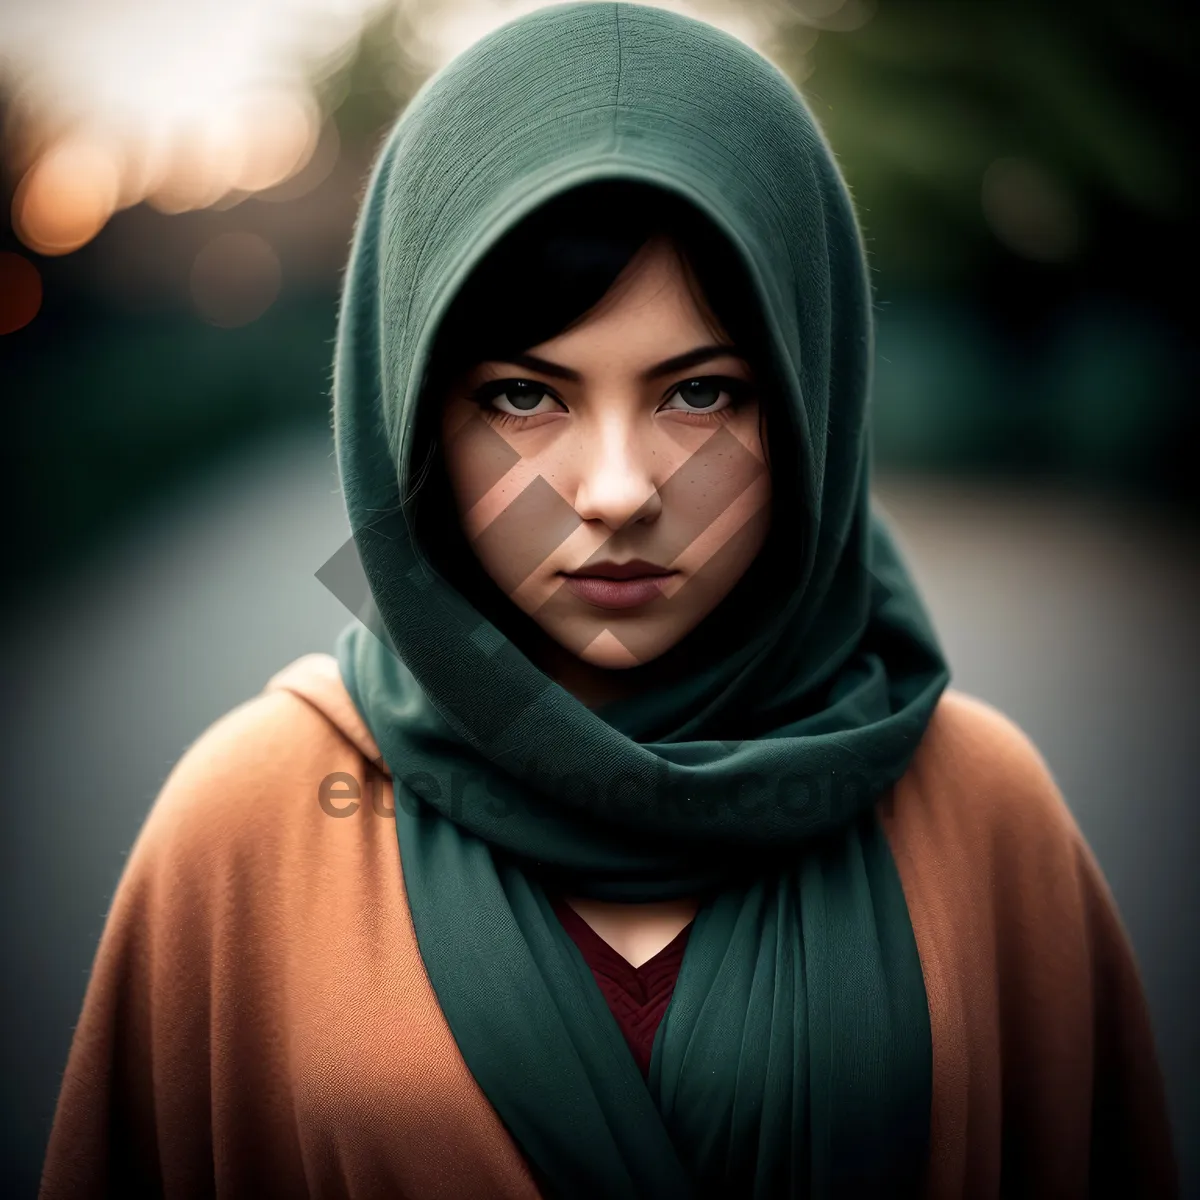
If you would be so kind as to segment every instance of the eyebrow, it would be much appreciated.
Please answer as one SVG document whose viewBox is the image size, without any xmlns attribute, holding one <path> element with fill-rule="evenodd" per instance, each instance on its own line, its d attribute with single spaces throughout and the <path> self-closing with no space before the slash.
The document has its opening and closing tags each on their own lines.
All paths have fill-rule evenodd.
<svg viewBox="0 0 1200 1200">
<path fill-rule="evenodd" d="M 641 379 L 647 382 L 700 364 L 717 358 L 733 357 L 746 361 L 733 345 L 711 344 L 698 347 L 679 355 L 663 361 L 641 373 Z M 519 365 L 546 375 L 574 382 L 580 382 L 582 377 L 580 373 L 561 365 L 527 353 L 518 353 L 496 361 Z"/>
</svg>

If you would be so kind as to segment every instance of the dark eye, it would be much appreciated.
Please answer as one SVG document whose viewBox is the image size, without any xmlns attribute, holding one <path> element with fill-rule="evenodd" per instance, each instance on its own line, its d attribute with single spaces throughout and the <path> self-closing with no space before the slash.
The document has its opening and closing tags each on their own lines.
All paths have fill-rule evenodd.
<svg viewBox="0 0 1200 1200">
<path fill-rule="evenodd" d="M 705 377 L 685 381 L 676 388 L 666 406 L 677 411 L 713 412 L 723 410 L 736 402 L 745 386 L 738 381 L 721 377 Z M 673 403 L 677 398 L 682 404 Z"/>
<path fill-rule="evenodd" d="M 522 383 L 515 383 L 500 393 L 513 407 L 522 412 L 526 412 L 536 408 L 546 394 L 544 390 L 539 388 L 532 384 Z"/>
<path fill-rule="evenodd" d="M 497 381 L 479 390 L 477 399 L 481 406 L 508 415 L 539 415 L 543 411 L 555 411 L 557 406 L 550 392 L 542 385 L 530 381 L 509 379 Z"/>
</svg>

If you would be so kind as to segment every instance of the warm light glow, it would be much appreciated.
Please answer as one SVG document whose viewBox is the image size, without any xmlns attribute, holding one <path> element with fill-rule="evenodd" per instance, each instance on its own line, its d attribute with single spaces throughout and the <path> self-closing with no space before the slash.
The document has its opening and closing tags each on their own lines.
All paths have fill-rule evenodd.
<svg viewBox="0 0 1200 1200">
<path fill-rule="evenodd" d="M 0 4 L 0 80 L 10 95 L 11 142 L 22 166 L 33 163 L 20 208 L 13 211 L 30 245 L 47 253 L 65 253 L 92 238 L 114 210 L 146 199 L 165 212 L 181 212 L 272 188 L 300 171 L 315 152 L 321 121 L 314 88 L 345 60 L 367 21 L 394 0 L 212 0 L 195 5 L 146 0 L 41 0 L 36 4 Z M 56 164 L 61 141 L 106 147 L 106 169 L 90 168 L 68 189 Z"/>
<path fill-rule="evenodd" d="M 529 12 L 574 0 L 395 0 L 401 44 L 407 57 L 421 70 L 432 71 L 499 26 Z M 787 15 L 788 5 L 780 0 L 758 0 L 754 3 L 736 3 L 731 0 L 644 0 L 648 5 L 700 18 L 752 45 L 763 46 Z"/>
<path fill-rule="evenodd" d="M 246 134 L 236 184 L 239 190 L 255 193 L 281 183 L 302 169 L 312 155 L 317 143 L 320 127 L 319 115 L 314 102 L 296 93 L 277 92 L 260 95 L 247 105 L 245 119 Z"/>
<path fill-rule="evenodd" d="M 177 213 L 214 204 L 234 188 L 241 168 L 244 148 L 240 132 L 230 120 L 215 116 L 201 126 L 179 131 L 166 167 L 148 192 L 147 199 L 152 206 L 166 213 Z"/>
<path fill-rule="evenodd" d="M 804 18 L 816 21 L 826 20 L 834 16 L 845 4 L 847 0 L 792 0 L 799 14 Z"/>
<path fill-rule="evenodd" d="M 258 193 L 258 199 L 271 202 L 286 202 L 308 194 L 322 184 L 331 174 L 341 153 L 341 142 L 336 122 L 330 118 L 322 128 L 315 146 L 301 168 L 278 184 Z"/>
<path fill-rule="evenodd" d="M 120 178 L 119 163 L 111 152 L 102 146 L 81 141 L 68 141 L 59 144 L 43 155 L 27 173 L 18 187 L 13 202 L 13 225 L 18 235 L 27 246 L 45 255 L 65 254 L 85 244 L 104 226 L 118 203 Z"/>
<path fill-rule="evenodd" d="M 797 18 L 820 29 L 838 32 L 849 32 L 862 27 L 873 17 L 876 7 L 876 0 L 788 0 Z"/>
<path fill-rule="evenodd" d="M 13 213 L 23 239 L 41 253 L 63 253 L 87 243 L 115 210 L 145 200 L 168 213 L 237 202 L 245 196 L 274 189 L 302 171 L 318 150 L 322 117 L 315 100 L 317 85 L 345 62 L 367 22 L 390 9 L 399 49 L 419 71 L 430 72 L 494 28 L 520 15 L 564 0 L 207 0 L 203 4 L 165 3 L 161 0 L 39 0 L 0 5 L 0 80 L 10 97 L 9 122 L 19 167 L 32 163 Z M 657 6 L 700 17 L 756 46 L 764 47 L 783 22 L 803 21 L 824 28 L 870 6 L 871 0 L 647 0 Z M 317 166 L 331 162 L 327 137 Z M 304 190 L 324 176 L 315 169 Z M 282 187 L 273 200 L 292 194 Z"/>
</svg>

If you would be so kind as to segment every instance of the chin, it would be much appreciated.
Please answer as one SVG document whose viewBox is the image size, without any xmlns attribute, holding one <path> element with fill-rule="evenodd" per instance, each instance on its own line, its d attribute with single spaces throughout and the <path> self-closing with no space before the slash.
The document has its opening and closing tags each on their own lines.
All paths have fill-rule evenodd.
<svg viewBox="0 0 1200 1200">
<path fill-rule="evenodd" d="M 617 643 L 616 645 L 591 645 L 576 655 L 584 662 L 592 666 L 610 670 L 626 670 L 643 665 L 652 658 L 636 657 L 626 648 Z"/>
<path fill-rule="evenodd" d="M 608 626 L 597 622 L 571 622 L 569 626 L 556 628 L 543 625 L 544 632 L 587 665 L 608 670 L 622 671 L 646 665 L 661 657 L 684 637 L 689 629 L 674 624 L 669 628 L 663 628 L 661 621 L 654 622 L 655 628 L 648 622 L 629 623 L 623 626 Z"/>
</svg>

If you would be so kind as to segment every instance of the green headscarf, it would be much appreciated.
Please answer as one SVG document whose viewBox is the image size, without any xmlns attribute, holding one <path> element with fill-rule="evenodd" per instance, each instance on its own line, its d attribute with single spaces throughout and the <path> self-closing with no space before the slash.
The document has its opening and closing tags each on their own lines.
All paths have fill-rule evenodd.
<svg viewBox="0 0 1200 1200">
<path fill-rule="evenodd" d="M 933 632 L 888 532 L 870 507 L 867 413 L 872 345 L 869 287 L 854 213 L 831 154 L 798 92 L 774 66 L 737 40 L 693 19 L 621 2 L 543 8 L 488 35 L 433 77 L 414 98 L 383 149 L 365 198 L 345 287 L 334 376 L 337 454 L 351 525 L 377 615 L 346 630 L 337 646 L 342 675 L 395 777 L 397 836 L 420 954 L 466 1064 L 518 1144 L 547 1195 L 570 1197 L 826 1196 L 901 1195 L 913 1189 L 927 1159 L 932 1045 L 924 984 L 904 895 L 874 807 L 907 767 L 948 678 Z M 592 711 L 557 685 L 427 564 L 412 536 L 407 505 L 418 403 L 432 341 L 457 290 L 496 240 L 544 201 L 574 186 L 607 177 L 639 180 L 679 194 L 715 222 L 739 255 L 761 302 L 784 405 L 795 427 L 798 506 L 771 518 L 788 562 L 786 590 L 766 597 L 745 642 L 715 658 L 699 653 L 687 677 Z M 705 893 L 645 1082 L 583 958 L 554 915 L 543 881 L 565 879 L 574 893 L 633 901 Z"/>
</svg>

